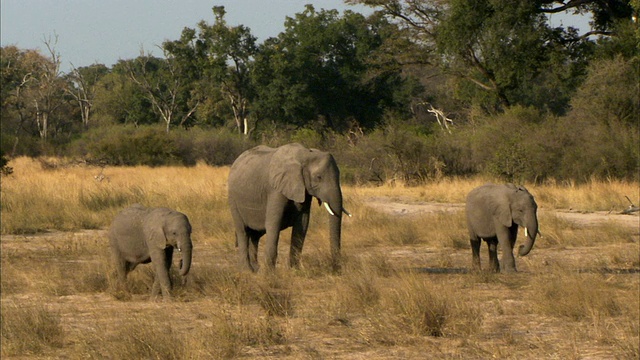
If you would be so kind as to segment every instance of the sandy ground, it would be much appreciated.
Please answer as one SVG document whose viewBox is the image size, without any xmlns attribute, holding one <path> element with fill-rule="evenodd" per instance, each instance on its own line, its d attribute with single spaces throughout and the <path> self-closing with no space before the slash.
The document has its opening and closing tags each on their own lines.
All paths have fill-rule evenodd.
<svg viewBox="0 0 640 360">
<path fill-rule="evenodd" d="M 397 216 L 407 216 L 418 215 L 427 213 L 464 211 L 464 203 L 442 203 L 406 201 L 394 199 L 387 197 L 372 197 L 367 200 L 366 204 L 380 211 Z M 585 226 L 594 225 L 602 223 L 613 222 L 626 226 L 640 230 L 640 218 L 638 211 L 634 214 L 624 214 L 613 212 L 597 211 L 599 212 L 582 212 L 570 209 L 549 211 L 543 209 L 539 209 L 539 215 L 551 212 L 557 216 L 576 224 Z"/>
<path fill-rule="evenodd" d="M 491 308 L 491 315 L 482 324 L 482 334 L 469 345 L 464 339 L 426 338 L 414 345 L 398 346 L 373 345 L 353 340 L 354 332 L 358 330 L 358 324 L 330 324 L 317 329 L 301 324 L 295 326 L 308 329 L 303 339 L 293 338 L 283 355 L 277 346 L 266 349 L 255 347 L 245 349 L 242 358 L 307 358 L 370 359 L 422 358 L 427 345 L 430 355 L 439 354 L 433 358 L 473 358 L 463 356 L 464 349 L 477 346 L 487 358 L 500 358 L 514 349 L 518 350 L 511 358 L 538 358 L 543 355 L 553 358 L 553 354 L 573 354 L 573 347 L 582 347 L 578 358 L 587 359 L 611 358 L 613 353 L 611 345 L 592 342 L 581 344 L 585 340 L 575 327 L 570 327 L 558 318 L 541 319 L 531 314 L 521 316 L 514 310 L 503 314 Z M 638 269 L 636 260 L 640 241 L 640 218 L 638 214 L 626 215 L 610 212 L 582 212 L 570 210 L 540 210 L 540 215 L 554 215 L 579 227 L 610 223 L 614 223 L 631 229 L 633 240 L 627 243 L 607 244 L 585 247 L 536 247 L 531 255 L 517 260 L 519 271 L 526 273 L 544 271 L 557 263 L 577 271 L 610 273 L 610 281 L 637 284 Z M 65 296 L 23 294 L 3 296 L 3 301 L 20 304 L 44 301 L 62 316 L 64 326 L 69 332 L 68 337 L 83 339 L 88 334 L 99 333 L 114 326 L 107 313 L 113 318 L 121 318 L 124 306 L 128 314 L 155 315 L 158 308 L 168 306 L 173 312 L 182 311 L 189 314 L 179 328 L 210 327 L 213 319 L 203 309 L 217 305 L 210 299 L 199 299 L 193 302 L 173 303 L 169 305 L 147 301 L 147 295 L 135 295 L 133 301 L 125 302 L 116 301 L 107 293 L 85 294 L 73 294 Z M 469 271 L 471 256 L 469 248 L 437 248 L 417 245 L 413 246 L 377 246 L 370 249 L 371 253 L 384 253 L 390 264 L 398 268 L 409 268 L 439 279 L 456 279 Z M 106 239 L 106 230 L 88 230 L 69 233 L 53 231 L 34 235 L 3 235 L 1 240 L 3 256 L 32 254 L 35 261 L 38 253 L 46 253 L 64 243 L 100 242 Z M 386 197 L 372 197 L 365 200 L 365 205 L 397 217 L 421 216 L 432 213 L 450 213 L 464 211 L 464 203 L 434 203 Z M 501 308 L 516 309 L 523 304 L 520 294 L 512 292 L 501 283 L 477 284 L 474 289 L 480 298 L 503 304 Z M 619 267 L 612 269 L 597 267 L 600 256 L 612 253 L 627 253 L 631 262 L 618 262 Z M 193 263 L 194 270 L 203 262 L 221 256 L 219 248 L 202 246 Z M 59 357 L 66 358 L 74 349 L 67 347 L 47 354 L 41 358 Z M 572 341 L 555 341 L 568 328 L 579 338 Z M 99 262 L 96 258 L 71 260 L 81 262 Z M 287 321 L 300 322 L 304 319 L 295 317 Z M 60 239 L 81 240 L 61 242 Z M 524 343 L 530 343 L 528 350 Z"/>
</svg>

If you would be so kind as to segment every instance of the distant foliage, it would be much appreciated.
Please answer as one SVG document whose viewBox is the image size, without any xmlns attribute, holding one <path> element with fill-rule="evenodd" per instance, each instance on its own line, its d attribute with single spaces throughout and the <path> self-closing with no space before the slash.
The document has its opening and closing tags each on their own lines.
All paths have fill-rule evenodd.
<svg viewBox="0 0 640 360">
<path fill-rule="evenodd" d="M 564 4 L 524 1 L 452 0 L 440 3 L 426 0 L 404 1 L 350 0 L 346 2 L 371 6 L 371 15 L 306 6 L 303 11 L 286 19 L 281 33 L 260 43 L 247 25 L 227 23 L 225 7 L 215 6 L 209 22 L 205 19 L 162 44 L 163 58 L 146 55 L 122 60 L 110 67 L 100 64 L 78 68 L 65 75 L 61 70 L 61 58 L 50 39 L 47 43 L 48 55 L 10 45 L 0 48 L 0 150 L 12 156 L 68 156 L 115 165 L 192 166 L 199 162 L 215 166 L 230 165 L 242 151 L 259 144 L 275 146 L 293 142 L 333 152 L 340 163 L 344 182 L 420 184 L 450 176 L 484 174 L 507 181 L 586 180 L 593 178 L 640 179 L 640 124 L 638 30 L 631 16 L 638 11 L 638 1 L 572 1 Z M 566 25 L 551 26 L 550 16 L 560 10 L 559 6 L 569 9 L 570 16 L 593 16 L 592 37 Z M 438 126 L 432 112 L 438 110 L 449 119 L 446 130 Z M 11 171 L 2 157 L 2 174 Z"/>
<path fill-rule="evenodd" d="M 127 126 L 97 127 L 89 131 L 78 141 L 72 147 L 76 149 L 74 154 L 94 160 L 98 160 L 113 165 L 133 166 L 138 165 L 158 166 L 165 165 L 195 165 L 192 155 L 193 151 L 192 145 L 181 142 L 178 132 L 167 134 L 161 126 L 143 126 L 139 127 Z"/>
<path fill-rule="evenodd" d="M 188 130 L 174 130 L 168 133 L 160 126 L 112 126 L 93 129 L 87 132 L 69 148 L 68 155 L 74 157 L 79 157 L 114 165 L 134 166 L 138 165 L 157 166 L 175 165 L 192 166 L 199 160 L 213 166 L 230 165 L 240 153 L 254 144 L 238 134 L 225 129 L 204 130 L 196 128 Z"/>
<path fill-rule="evenodd" d="M 5 157 L 4 150 L 3 152 L 1 148 L 0 150 L 0 174 L 5 176 L 10 174 L 13 173 L 13 169 L 7 165 L 9 160 Z"/>
<path fill-rule="evenodd" d="M 255 145 L 243 136 L 234 131 L 223 128 L 222 129 L 206 131 L 195 129 L 189 132 L 189 140 L 193 142 L 194 154 L 197 160 L 203 160 L 207 165 L 218 166 L 229 165 L 245 150 Z"/>
</svg>

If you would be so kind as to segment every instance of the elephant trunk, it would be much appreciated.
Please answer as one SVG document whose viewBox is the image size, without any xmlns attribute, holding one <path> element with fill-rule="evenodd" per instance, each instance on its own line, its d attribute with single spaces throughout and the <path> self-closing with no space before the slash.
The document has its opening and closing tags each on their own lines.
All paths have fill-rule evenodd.
<svg viewBox="0 0 640 360">
<path fill-rule="evenodd" d="M 533 214 L 527 217 L 525 225 L 525 244 L 519 247 L 519 256 L 526 256 L 530 252 L 534 245 L 536 237 L 538 233 L 538 225 L 537 218 L 535 212 Z"/>
<path fill-rule="evenodd" d="M 334 271 L 339 271 L 341 266 L 340 254 L 341 250 L 341 230 L 342 214 L 344 210 L 342 205 L 342 196 L 340 192 L 339 194 L 325 203 L 329 214 L 331 214 L 329 222 L 330 244 L 331 251 L 332 267 Z"/>
<path fill-rule="evenodd" d="M 334 271 L 339 271 L 341 266 L 340 251 L 341 253 L 341 227 L 342 213 L 340 212 L 335 215 L 330 217 L 329 223 L 330 229 L 330 243 L 331 251 L 332 267 Z"/>
<path fill-rule="evenodd" d="M 181 245 L 180 250 L 182 257 L 180 263 L 180 276 L 186 276 L 189 272 L 191 264 L 192 256 L 192 245 L 190 240 L 185 242 Z"/>
</svg>

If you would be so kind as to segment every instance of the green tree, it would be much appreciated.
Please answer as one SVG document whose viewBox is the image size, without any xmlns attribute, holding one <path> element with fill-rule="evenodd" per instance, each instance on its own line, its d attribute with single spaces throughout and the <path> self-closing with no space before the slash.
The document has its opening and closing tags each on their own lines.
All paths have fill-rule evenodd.
<svg viewBox="0 0 640 360">
<path fill-rule="evenodd" d="M 180 126 L 184 126 L 198 106 L 198 102 L 188 107 L 190 84 L 184 82 L 185 79 L 180 72 L 182 68 L 176 59 L 169 55 L 166 59 L 157 58 L 147 55 L 142 54 L 132 61 L 123 63 L 126 68 L 127 74 L 132 81 L 139 86 L 147 100 L 152 104 L 152 108 L 157 115 L 164 121 L 166 133 L 170 131 L 170 127 L 178 119 Z"/>
<path fill-rule="evenodd" d="M 127 68 L 134 65 L 125 64 L 133 60 L 121 60 L 112 67 L 110 72 L 101 78 L 96 86 L 96 96 L 94 104 L 94 118 L 97 124 L 104 126 L 116 124 L 131 124 L 135 126 L 157 123 L 159 119 L 154 115 L 152 105 L 138 85 L 133 82 L 127 72 Z"/>
<path fill-rule="evenodd" d="M 399 67 L 384 66 L 378 53 L 391 26 L 381 17 L 367 19 L 362 15 L 346 10 L 341 17 L 336 9 L 317 11 L 309 4 L 304 11 L 286 20 L 284 32 L 265 41 L 256 60 L 253 74 L 258 96 L 255 105 L 259 117 L 272 121 L 302 126 L 317 122 L 334 130 L 343 131 L 355 125 L 370 128 L 381 122 L 384 109 L 408 108 L 407 104 L 411 100 L 397 95 L 407 88 L 407 83 L 401 75 Z"/>
<path fill-rule="evenodd" d="M 616 23 L 630 21 L 631 8 L 626 0 L 575 0 L 563 2 L 559 1 L 497 0 L 447 0 L 443 1 L 423 0 L 352 0 L 351 3 L 363 3 L 377 8 L 380 13 L 396 21 L 405 31 L 412 41 L 424 49 L 431 63 L 440 65 L 442 69 L 453 81 L 456 96 L 471 106 L 478 106 L 490 111 L 499 110 L 512 105 L 533 106 L 560 114 L 566 111 L 570 96 L 584 77 L 586 64 L 590 58 L 593 47 L 592 35 L 615 36 Z M 594 30 L 581 34 L 574 27 L 563 27 L 551 28 L 548 22 L 548 15 L 568 11 L 577 16 L 592 14 Z"/>
<path fill-rule="evenodd" d="M 45 56 L 34 50 L 22 50 L 13 46 L 3 47 L 1 56 L 2 98 L 2 111 L 1 115 L 3 146 L 8 154 L 15 155 L 22 153 L 34 154 L 48 150 L 49 143 L 58 143 L 69 137 L 75 130 L 73 118 L 74 114 L 64 90 L 67 85 L 60 71 L 60 58 L 51 40 L 44 40 L 51 56 Z M 9 143 L 13 144 L 9 150 Z"/>
<path fill-rule="evenodd" d="M 249 75 L 253 59 L 257 50 L 256 39 L 251 33 L 249 28 L 242 25 L 236 26 L 229 26 L 224 18 L 225 14 L 224 6 L 214 6 L 213 11 L 215 21 L 211 25 L 202 20 L 198 25 L 198 29 L 184 28 L 180 40 L 164 42 L 163 47 L 193 84 L 192 100 L 202 104 L 199 109 L 199 113 L 206 113 L 208 117 L 223 118 L 227 109 L 232 114 L 237 130 L 244 135 L 248 134 L 250 126 L 248 120 L 250 111 L 249 105 L 253 97 L 253 90 Z"/>
</svg>

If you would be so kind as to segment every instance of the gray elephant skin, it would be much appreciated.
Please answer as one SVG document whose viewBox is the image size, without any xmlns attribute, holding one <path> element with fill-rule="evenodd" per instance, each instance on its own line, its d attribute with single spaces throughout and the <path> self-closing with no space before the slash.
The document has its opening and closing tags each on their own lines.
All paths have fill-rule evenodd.
<svg viewBox="0 0 640 360">
<path fill-rule="evenodd" d="M 342 213 L 347 213 L 343 206 L 339 169 L 334 158 L 330 153 L 306 148 L 300 144 L 294 143 L 275 148 L 264 146 L 258 146 L 242 153 L 232 165 L 228 179 L 228 200 L 234 224 L 240 269 L 256 272 L 259 268 L 257 255 L 260 238 L 266 234 L 266 240 L 264 261 L 268 269 L 275 269 L 280 231 L 292 226 L 289 265 L 295 268 L 299 267 L 300 257 L 308 227 L 312 201 L 315 197 L 330 214 L 329 229 L 333 271 L 338 270 L 341 244 L 341 235 Z"/>
<path fill-rule="evenodd" d="M 480 254 L 481 240 L 485 240 L 488 245 L 491 271 L 500 272 L 500 265 L 497 254 L 498 244 L 502 252 L 502 272 L 515 272 L 516 268 L 513 250 L 516 240 L 519 226 L 525 227 L 525 244 L 519 247 L 519 256 L 525 256 L 531 251 L 538 233 L 537 206 L 533 196 L 524 187 L 511 184 L 487 184 L 472 190 L 468 195 L 466 201 L 466 216 L 473 258 L 473 270 L 480 270 Z"/>
<path fill-rule="evenodd" d="M 115 216 L 108 233 L 113 261 L 117 271 L 118 279 L 121 284 L 125 283 L 127 274 L 133 270 L 139 264 L 146 264 L 151 262 L 155 271 L 155 278 L 150 296 L 155 299 L 161 292 L 165 301 L 170 299 L 171 280 L 169 275 L 174 249 L 182 253 L 180 273 L 184 280 L 190 269 L 192 256 L 191 225 L 186 215 L 168 208 L 147 208 L 139 204 L 135 204 L 123 210 Z"/>
</svg>

